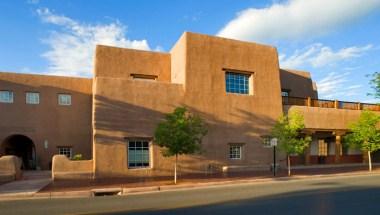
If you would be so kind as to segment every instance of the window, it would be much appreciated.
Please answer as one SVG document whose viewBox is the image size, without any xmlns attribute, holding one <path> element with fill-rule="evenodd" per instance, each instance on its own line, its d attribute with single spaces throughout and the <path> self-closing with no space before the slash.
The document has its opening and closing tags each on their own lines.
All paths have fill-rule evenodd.
<svg viewBox="0 0 380 215">
<path fill-rule="evenodd" d="M 128 143 L 128 167 L 131 168 L 146 168 L 150 166 L 150 157 L 149 142 L 146 140 L 130 140 Z"/>
<path fill-rule="evenodd" d="M 226 78 L 226 92 L 229 93 L 248 94 L 250 93 L 250 80 L 249 80 L 251 75 L 249 74 L 240 73 L 232 72 L 226 72 L 225 76 Z"/>
<path fill-rule="evenodd" d="M 229 155 L 230 159 L 241 159 L 242 146 L 231 145 L 230 147 L 230 151 Z"/>
<path fill-rule="evenodd" d="M 281 94 L 283 97 L 289 97 L 289 91 L 282 91 Z"/>
<path fill-rule="evenodd" d="M 72 148 L 70 147 L 58 147 L 58 151 L 60 155 L 64 155 L 68 157 L 68 158 L 72 158 Z"/>
<path fill-rule="evenodd" d="M 13 92 L 11 91 L 0 91 L 0 102 L 3 103 L 13 103 Z"/>
<path fill-rule="evenodd" d="M 319 139 L 321 140 L 318 140 L 318 156 L 327 156 L 328 154 L 328 143 L 326 143 L 323 139 Z"/>
<path fill-rule="evenodd" d="M 271 144 L 271 138 L 268 136 L 264 136 L 266 137 L 262 137 L 263 141 L 263 144 L 265 148 L 269 148 L 272 147 Z"/>
<path fill-rule="evenodd" d="M 289 90 L 282 90 L 281 92 L 282 98 L 282 102 L 284 105 L 288 105 L 289 103 Z"/>
<path fill-rule="evenodd" d="M 59 105 L 71 105 L 71 95 L 67 94 L 58 94 L 58 101 Z"/>
<path fill-rule="evenodd" d="M 26 104 L 39 104 L 39 93 L 37 92 L 27 92 L 26 95 Z"/>
<path fill-rule="evenodd" d="M 135 80 L 140 80 L 151 81 L 155 81 L 157 80 L 157 76 L 156 75 L 152 75 L 136 74 L 131 74 L 132 78 Z"/>
</svg>

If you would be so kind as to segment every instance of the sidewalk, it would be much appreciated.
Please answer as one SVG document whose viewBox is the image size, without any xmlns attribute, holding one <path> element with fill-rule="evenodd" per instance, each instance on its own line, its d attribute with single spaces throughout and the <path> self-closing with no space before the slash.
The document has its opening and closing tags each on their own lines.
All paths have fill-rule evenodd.
<svg viewBox="0 0 380 215">
<path fill-rule="evenodd" d="M 367 166 L 359 166 L 338 167 L 317 168 L 305 169 L 299 168 L 292 171 L 293 175 L 288 177 L 285 170 L 280 171 L 275 178 L 271 172 L 251 172 L 223 174 L 203 175 L 191 175 L 179 177 L 179 183 L 176 185 L 173 184 L 172 177 L 159 177 L 146 179 L 136 178 L 121 178 L 97 180 L 68 180 L 52 182 L 39 191 L 32 194 L 27 192 L 13 192 L 12 195 L 0 195 L 0 200 L 5 200 L 25 198 L 59 198 L 82 197 L 90 197 L 96 195 L 129 195 L 133 193 L 150 192 L 154 192 L 170 190 L 196 188 L 224 185 L 228 185 L 246 183 L 262 183 L 289 180 L 312 179 L 314 178 L 359 175 L 380 174 L 380 166 L 375 166 L 372 173 L 368 172 Z"/>
<path fill-rule="evenodd" d="M 51 183 L 50 175 L 50 171 L 27 171 L 23 173 L 23 178 L 20 180 L 15 181 L 7 183 L 0 185 L 0 199 L 6 198 L 17 197 L 31 197 L 33 196 L 39 191 L 46 186 Z"/>
</svg>

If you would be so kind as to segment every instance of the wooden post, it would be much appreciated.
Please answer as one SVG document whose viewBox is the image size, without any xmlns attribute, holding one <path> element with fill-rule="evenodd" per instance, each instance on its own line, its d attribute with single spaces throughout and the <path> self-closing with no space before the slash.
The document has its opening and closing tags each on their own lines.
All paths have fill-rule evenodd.
<svg viewBox="0 0 380 215">
<path fill-rule="evenodd" d="M 308 97 L 307 100 L 307 106 L 310 107 L 311 105 L 311 97 Z"/>
<path fill-rule="evenodd" d="M 356 105 L 358 105 L 357 109 L 360 110 L 361 110 L 361 103 L 359 101 L 358 104 Z"/>
<path fill-rule="evenodd" d="M 335 163 L 340 163 L 341 153 L 341 137 L 340 135 L 336 135 L 335 138 Z"/>
<path fill-rule="evenodd" d="M 334 108 L 337 109 L 339 108 L 339 104 L 338 100 L 335 100 L 334 103 Z"/>
</svg>

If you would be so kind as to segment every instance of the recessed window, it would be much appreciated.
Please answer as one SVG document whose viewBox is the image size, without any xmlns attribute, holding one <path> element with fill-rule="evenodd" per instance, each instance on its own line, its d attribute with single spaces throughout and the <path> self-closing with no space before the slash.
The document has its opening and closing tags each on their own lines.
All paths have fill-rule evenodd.
<svg viewBox="0 0 380 215">
<path fill-rule="evenodd" d="M 72 147 L 58 147 L 58 152 L 60 155 L 64 155 L 69 158 L 72 158 Z"/>
<path fill-rule="evenodd" d="M 149 141 L 145 140 L 132 140 L 128 141 L 128 168 L 146 168 L 150 166 L 150 156 Z"/>
<path fill-rule="evenodd" d="M 71 105 L 71 95 L 69 94 L 58 94 L 58 104 L 61 105 Z"/>
<path fill-rule="evenodd" d="M 39 104 L 40 100 L 39 93 L 37 92 L 27 92 L 26 95 L 26 104 Z"/>
<path fill-rule="evenodd" d="M 249 74 L 233 72 L 226 72 L 225 76 L 226 82 L 226 92 L 229 93 L 246 94 L 250 94 L 250 79 L 251 75 Z"/>
<path fill-rule="evenodd" d="M 229 155 L 230 159 L 241 159 L 242 147 L 243 146 L 238 145 L 240 146 L 236 145 L 232 145 L 231 144 L 230 149 Z"/>
<path fill-rule="evenodd" d="M 322 139 L 321 139 L 319 140 L 318 141 L 318 155 L 321 156 L 327 156 L 328 154 L 328 143 L 326 142 Z"/>
<path fill-rule="evenodd" d="M 135 80 L 140 80 L 151 81 L 155 81 L 157 80 L 157 76 L 153 75 L 137 74 L 131 74 L 131 77 Z"/>
<path fill-rule="evenodd" d="M 13 97 L 13 92 L 11 91 L 0 91 L 0 103 L 13 103 L 14 98 Z"/>
</svg>

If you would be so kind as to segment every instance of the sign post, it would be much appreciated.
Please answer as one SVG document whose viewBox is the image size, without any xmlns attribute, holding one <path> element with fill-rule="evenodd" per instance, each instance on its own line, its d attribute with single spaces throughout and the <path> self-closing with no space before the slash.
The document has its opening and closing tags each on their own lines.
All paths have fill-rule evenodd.
<svg viewBox="0 0 380 215">
<path fill-rule="evenodd" d="M 278 142 L 277 138 L 273 138 L 270 140 L 270 144 L 273 148 L 273 176 L 276 176 L 276 150 L 277 142 Z"/>
</svg>

